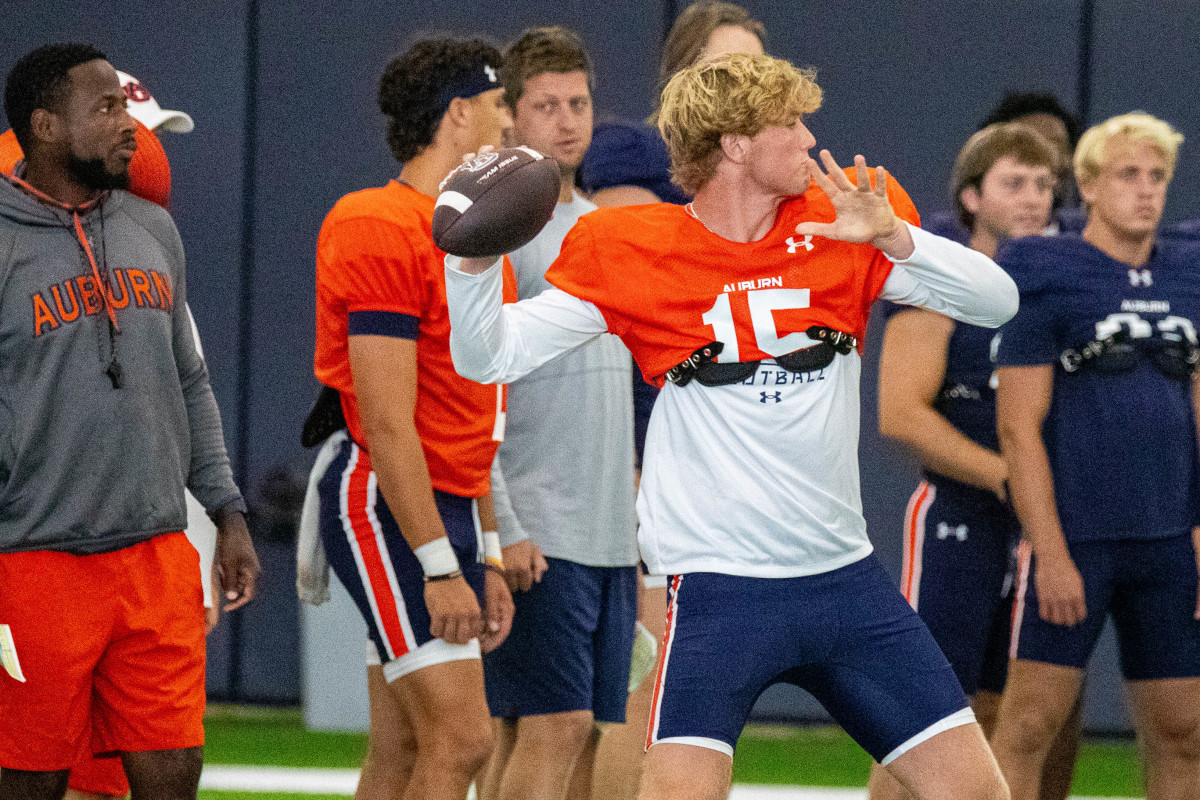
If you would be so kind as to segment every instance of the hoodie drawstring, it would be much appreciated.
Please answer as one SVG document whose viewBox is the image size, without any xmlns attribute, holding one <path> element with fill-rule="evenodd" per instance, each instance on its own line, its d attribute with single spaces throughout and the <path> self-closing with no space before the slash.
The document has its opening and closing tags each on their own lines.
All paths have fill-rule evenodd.
<svg viewBox="0 0 1200 800">
<path fill-rule="evenodd" d="M 82 226 L 80 217 L 78 212 L 72 209 L 72 213 L 75 233 L 89 261 L 94 279 L 103 296 L 103 303 L 116 332 L 120 332 L 111 297 L 111 290 L 108 282 L 102 280 L 95 257 Z"/>
<path fill-rule="evenodd" d="M 106 195 L 105 193 L 86 203 L 76 206 L 65 204 L 38 189 L 14 174 L 0 173 L 5 178 L 42 202 L 72 215 L 74 233 L 88 260 L 101 302 L 105 309 L 112 327 L 110 337 L 110 343 L 113 349 L 106 373 L 116 390 L 121 388 L 122 382 L 120 366 L 116 359 L 115 346 L 112 335 L 120 332 L 119 324 L 115 313 L 111 287 L 107 279 L 107 274 L 102 278 L 94 253 L 82 225 L 80 212 L 87 213 L 101 206 L 101 220 L 103 224 L 103 214 L 102 205 Z"/>
</svg>

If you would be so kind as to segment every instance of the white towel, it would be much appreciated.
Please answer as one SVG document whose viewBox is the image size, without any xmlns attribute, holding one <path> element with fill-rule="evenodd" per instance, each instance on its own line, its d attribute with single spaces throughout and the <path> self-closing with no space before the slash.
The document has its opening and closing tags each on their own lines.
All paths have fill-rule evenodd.
<svg viewBox="0 0 1200 800">
<path fill-rule="evenodd" d="M 320 535 L 320 500 L 317 487 L 348 435 L 343 429 L 334 434 L 324 443 L 319 451 L 310 474 L 299 523 L 297 547 L 297 591 L 300 599 L 313 605 L 319 605 L 329 600 L 329 568 Z"/>
</svg>

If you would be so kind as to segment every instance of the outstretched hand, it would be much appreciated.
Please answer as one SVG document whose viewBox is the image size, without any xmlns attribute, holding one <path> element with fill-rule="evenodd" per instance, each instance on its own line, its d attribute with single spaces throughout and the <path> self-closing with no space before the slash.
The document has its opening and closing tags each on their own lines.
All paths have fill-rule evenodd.
<svg viewBox="0 0 1200 800">
<path fill-rule="evenodd" d="M 813 176 L 818 186 L 827 194 L 836 212 L 836 219 L 830 223 L 804 222 L 796 226 L 795 233 L 854 243 L 871 243 L 888 255 L 902 261 L 913 253 L 914 246 L 909 232 L 892 208 L 887 195 L 887 173 L 881 165 L 875 168 L 875 188 L 871 187 L 870 172 L 862 155 L 855 156 L 857 184 L 852 183 L 828 150 L 822 150 L 819 155 L 825 171 L 814 165 Z"/>
</svg>

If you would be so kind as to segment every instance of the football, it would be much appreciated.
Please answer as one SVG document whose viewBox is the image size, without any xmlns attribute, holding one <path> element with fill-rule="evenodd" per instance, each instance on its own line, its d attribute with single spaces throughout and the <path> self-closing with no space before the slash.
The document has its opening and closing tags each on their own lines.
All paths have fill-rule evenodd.
<svg viewBox="0 0 1200 800">
<path fill-rule="evenodd" d="M 556 162 L 527 147 L 514 147 L 482 154 L 456 168 L 443 182 L 436 202 L 432 225 L 432 236 L 437 247 L 448 253 L 463 257 L 492 257 L 511 252 L 532 240 L 551 218 L 559 196 L 561 179 Z"/>
</svg>

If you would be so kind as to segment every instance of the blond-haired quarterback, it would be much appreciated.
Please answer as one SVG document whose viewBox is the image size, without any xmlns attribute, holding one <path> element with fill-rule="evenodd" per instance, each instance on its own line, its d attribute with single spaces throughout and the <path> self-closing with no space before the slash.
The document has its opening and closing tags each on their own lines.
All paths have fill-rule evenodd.
<svg viewBox="0 0 1200 800">
<path fill-rule="evenodd" d="M 1016 286 L 988 257 L 918 230 L 913 204 L 881 167 L 870 173 L 862 156 L 844 173 L 824 150 L 825 174 L 807 154 L 816 142 L 801 118 L 819 107 L 821 94 L 811 75 L 768 56 L 729 55 L 686 68 L 665 88 L 659 123 L 672 157 L 675 180 L 696 199 L 686 207 L 665 204 L 601 209 L 579 219 L 546 276 L 555 287 L 535 298 L 501 308 L 501 276 L 492 259 L 446 260 L 452 352 L 457 370 L 480 381 L 506 382 L 607 331 L 621 336 L 647 378 L 663 388 L 650 421 L 639 501 L 641 555 L 652 573 L 671 575 L 667 629 L 648 734 L 649 751 L 640 798 L 725 798 L 729 789 L 733 749 L 755 700 L 768 685 L 785 680 L 808 689 L 865 748 L 922 799 L 1003 800 L 1007 791 L 957 680 L 927 630 L 874 558 L 861 512 L 858 461 L 860 342 L 871 303 L 881 297 L 931 308 L 968 323 L 997 327 L 1016 312 Z"/>
<path fill-rule="evenodd" d="M 1190 800 L 1200 794 L 1200 609 L 1196 546 L 1200 539 L 1200 458 L 1197 447 L 1197 365 L 1200 361 L 1200 249 L 1155 240 L 1182 136 L 1166 122 L 1137 111 L 1110 119 L 1086 131 L 1075 152 L 1075 176 L 1089 214 L 1082 235 L 1017 240 L 1000 257 L 1021 287 L 1021 311 L 1004 329 L 998 351 L 997 427 L 1015 506 L 1026 543 L 1022 547 L 1008 678 L 992 742 L 1015 799 L 1036 799 L 1050 744 L 1079 694 L 1084 669 L 1108 616 L 1113 618 L 1146 763 L 1146 796 L 1152 800 Z"/>
</svg>

